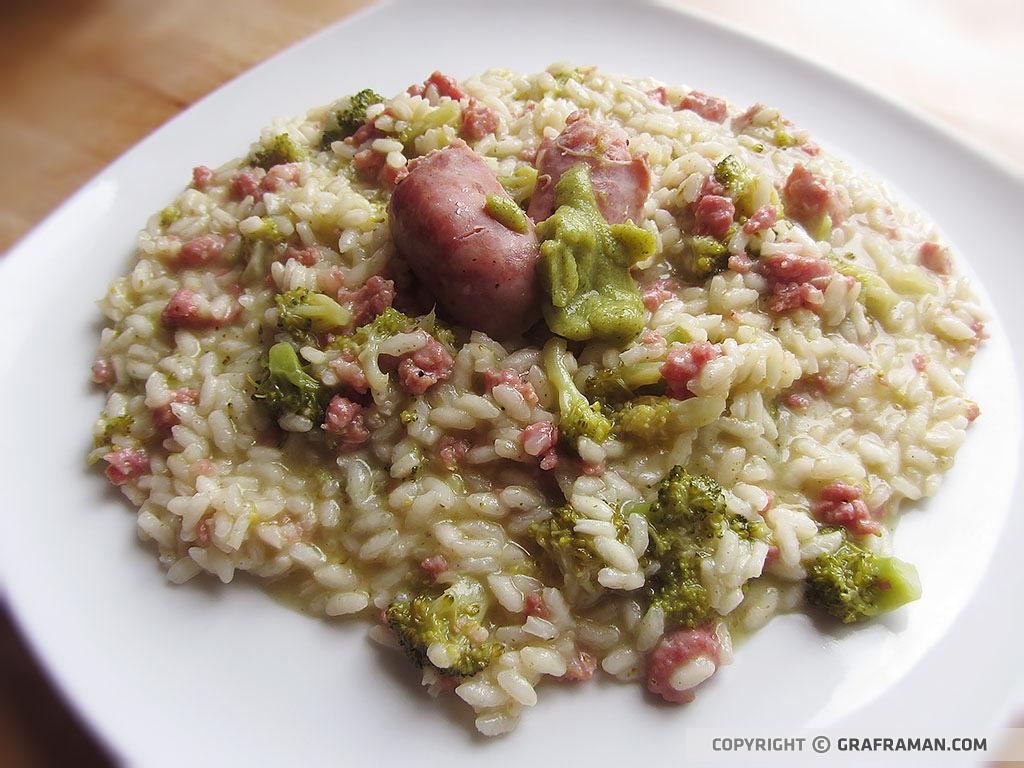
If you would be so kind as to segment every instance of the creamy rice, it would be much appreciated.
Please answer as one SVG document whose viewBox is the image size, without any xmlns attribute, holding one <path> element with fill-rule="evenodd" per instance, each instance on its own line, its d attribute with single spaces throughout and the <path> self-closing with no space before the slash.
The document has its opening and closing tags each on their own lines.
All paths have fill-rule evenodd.
<svg viewBox="0 0 1024 768">
<path fill-rule="evenodd" d="M 512 729 L 544 680 L 586 679 L 594 671 L 625 681 L 651 677 L 652 652 L 674 629 L 644 589 L 654 574 L 647 522 L 636 503 L 650 501 L 673 466 L 720 483 L 730 515 L 765 524 L 761 538 L 722 535 L 699 569 L 712 611 L 705 625 L 719 658 L 699 654 L 673 670 L 667 685 L 688 692 L 731 658 L 731 636 L 756 630 L 780 612 L 803 608 L 807 564 L 851 536 L 879 557 L 892 554 L 892 532 L 901 502 L 934 495 L 978 410 L 962 388 L 966 369 L 984 335 L 980 310 L 932 224 L 894 200 L 882 184 L 840 163 L 769 107 L 734 108 L 719 120 L 685 88 L 557 64 L 534 76 L 495 69 L 465 81 L 447 97 L 437 83 L 368 108 L 378 133 L 363 143 L 338 140 L 319 149 L 329 106 L 266 128 L 248 156 L 196 173 L 193 183 L 140 232 L 134 262 L 100 304 L 107 319 L 93 376 L 108 391 L 91 455 L 138 509 L 139 536 L 153 542 L 172 582 L 213 576 L 229 583 L 240 570 L 271 580 L 317 615 L 362 617 L 380 642 L 399 645 L 380 616 L 431 580 L 443 588 L 466 576 L 482 584 L 489 603 L 480 628 L 500 649 L 478 674 L 451 681 L 441 648 L 431 648 L 422 675 L 432 695 L 456 695 L 476 710 L 478 730 L 493 735 Z M 605 441 L 558 442 L 556 466 L 544 468 L 522 432 L 533 424 L 560 424 L 559 407 L 541 353 L 551 334 L 545 327 L 502 342 L 455 325 L 450 377 L 412 396 L 387 365 L 375 374 L 326 334 L 300 339 L 280 328 L 277 296 L 301 288 L 333 297 L 345 308 L 371 276 L 386 275 L 411 294 L 416 286 L 390 239 L 387 200 L 409 161 L 464 137 L 501 179 L 513 179 L 580 109 L 626 130 L 632 155 L 647 158 L 652 186 L 636 225 L 655 236 L 655 254 L 632 271 L 646 299 L 645 333 L 623 347 L 596 340 L 569 346 L 577 385 L 619 365 L 665 364 L 673 349 L 714 349 L 677 395 L 677 426 L 642 442 L 615 433 Z M 255 395 L 271 345 L 290 343 L 310 375 L 332 392 L 345 392 L 346 375 L 366 373 L 370 390 L 357 396 L 369 435 L 364 441 L 338 445 L 307 415 L 274 413 Z M 764 228 L 732 227 L 726 238 L 730 266 L 699 280 L 679 269 L 692 246 L 693 214 L 720 162 L 731 155 L 749 170 L 750 208 L 776 207 L 778 220 Z M 598 568 L 598 598 L 563 576 L 533 539 L 530 528 L 567 503 L 580 515 L 575 524 Z M 798 165 L 829 189 L 832 216 L 817 228 L 785 216 L 782 198 Z M 791 292 L 765 264 L 786 255 L 833 265 L 836 273 Z M 872 532 L 840 530 L 821 500 L 834 487 L 855 488 Z M 441 334 L 430 314 L 418 327 L 387 338 L 385 353 L 400 359 Z M 251 165 L 284 135 L 303 152 L 295 163 Z M 185 323 L 168 322 L 168 305 L 183 298 L 189 298 Z M 493 131 L 466 131 L 472 109 L 494 121 Z"/>
</svg>

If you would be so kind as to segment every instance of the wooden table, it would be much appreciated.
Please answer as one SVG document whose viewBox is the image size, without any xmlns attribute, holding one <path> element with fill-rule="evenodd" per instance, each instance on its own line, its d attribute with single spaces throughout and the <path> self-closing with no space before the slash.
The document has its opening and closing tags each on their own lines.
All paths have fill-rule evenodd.
<svg viewBox="0 0 1024 768">
<path fill-rule="evenodd" d="M 8 0 L 0 33 L 0 65 L 7 91 L 0 106 L 0 134 L 5 182 L 0 188 L 0 249 L 1 253 L 72 192 L 138 140 L 209 91 L 295 41 L 367 5 L 369 0 L 164 0 L 159 4 L 124 0 Z M 886 91 L 949 125 L 976 144 L 985 145 L 1019 171 L 1024 165 L 1024 62 L 1019 41 L 1024 25 L 1024 4 L 1016 0 L 987 0 L 968 3 L 955 0 L 859 0 L 855 16 L 847 3 L 819 3 L 807 0 L 676 0 L 679 4 L 755 32 Z M 0 617 L 0 766 L 107 766 L 111 761 L 60 702 L 6 617 Z"/>
</svg>

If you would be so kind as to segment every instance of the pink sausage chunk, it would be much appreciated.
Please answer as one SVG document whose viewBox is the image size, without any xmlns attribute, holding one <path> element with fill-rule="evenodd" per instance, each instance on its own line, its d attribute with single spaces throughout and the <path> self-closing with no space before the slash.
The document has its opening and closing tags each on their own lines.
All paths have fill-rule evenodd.
<svg viewBox="0 0 1024 768">
<path fill-rule="evenodd" d="M 540 286 L 535 272 L 540 247 L 531 221 L 525 234 L 512 231 L 484 210 L 488 195 L 508 196 L 485 161 L 460 140 L 415 162 L 407 177 L 398 184 L 389 204 L 391 233 L 398 252 L 446 312 L 457 323 L 500 339 L 521 334 L 539 318 Z"/>
<path fill-rule="evenodd" d="M 592 186 L 601 213 L 610 224 L 637 222 L 650 191 L 651 176 L 646 159 L 632 156 L 627 145 L 628 137 L 623 129 L 615 125 L 598 123 L 590 119 L 586 110 L 575 112 L 568 117 L 566 128 L 553 140 L 545 140 L 538 152 L 536 164 L 538 175 L 537 185 L 528 207 L 528 214 L 535 222 L 547 219 L 555 210 L 555 186 L 564 172 L 579 162 L 585 162 L 590 168 Z"/>
</svg>

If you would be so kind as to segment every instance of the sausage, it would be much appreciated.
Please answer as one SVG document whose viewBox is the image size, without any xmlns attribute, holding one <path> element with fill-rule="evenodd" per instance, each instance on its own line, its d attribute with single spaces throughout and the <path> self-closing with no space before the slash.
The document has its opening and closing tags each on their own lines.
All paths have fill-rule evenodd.
<svg viewBox="0 0 1024 768">
<path fill-rule="evenodd" d="M 699 628 L 678 630 L 664 635 L 658 642 L 650 657 L 647 686 L 650 691 L 673 703 L 688 703 L 694 699 L 694 688 L 716 672 L 721 662 L 721 645 L 717 637 L 710 627 Z"/>
<path fill-rule="evenodd" d="M 628 136 L 619 126 L 594 122 L 584 109 L 573 113 L 568 117 L 566 128 L 553 140 L 545 140 L 538 152 L 536 163 L 538 174 L 537 184 L 528 209 L 528 214 L 536 223 L 547 218 L 555 211 L 555 186 L 565 171 L 579 162 L 585 162 L 590 168 L 591 182 L 599 209 L 609 223 L 637 222 L 650 189 L 650 171 L 645 158 L 631 156 L 627 144 Z"/>
<path fill-rule="evenodd" d="M 525 233 L 512 231 L 484 210 L 488 195 L 509 197 L 486 162 L 459 139 L 444 149 L 435 151 L 415 162 L 407 177 L 399 183 L 389 203 L 389 218 L 392 238 L 398 252 L 446 312 L 457 323 L 499 339 L 521 334 L 539 319 L 540 289 L 536 267 L 540 247 L 531 221 Z"/>
<path fill-rule="evenodd" d="M 847 213 L 845 206 L 836 189 L 822 178 L 810 172 L 802 164 L 797 164 L 786 180 L 782 192 L 786 215 L 806 226 L 811 224 L 824 214 L 828 214 L 834 224 L 842 223 Z"/>
</svg>

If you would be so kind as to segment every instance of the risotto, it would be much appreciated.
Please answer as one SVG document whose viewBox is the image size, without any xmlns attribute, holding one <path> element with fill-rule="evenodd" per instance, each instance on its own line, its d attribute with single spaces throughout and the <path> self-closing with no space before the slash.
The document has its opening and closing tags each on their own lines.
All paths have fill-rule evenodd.
<svg viewBox="0 0 1024 768">
<path fill-rule="evenodd" d="M 408 656 L 432 696 L 456 696 L 474 709 L 477 729 L 489 736 L 510 731 L 543 687 L 605 675 L 642 684 L 666 701 L 687 702 L 732 658 L 732 639 L 758 629 L 780 612 L 807 609 L 843 623 L 870 620 L 920 596 L 915 568 L 893 556 L 892 533 L 902 501 L 934 495 L 979 408 L 963 391 L 965 372 L 985 334 L 980 309 L 933 225 L 897 202 L 881 184 L 832 157 L 771 106 L 738 107 L 690 88 L 562 64 L 531 75 L 496 69 L 460 83 L 438 72 L 391 99 L 367 89 L 265 129 L 247 155 L 214 168 L 197 166 L 187 187 L 141 230 L 132 266 L 100 303 L 107 320 L 92 377 L 107 393 L 90 456 L 138 509 L 138 533 L 155 546 L 172 582 L 253 573 L 318 615 L 365 619 L 374 639 Z"/>
</svg>

